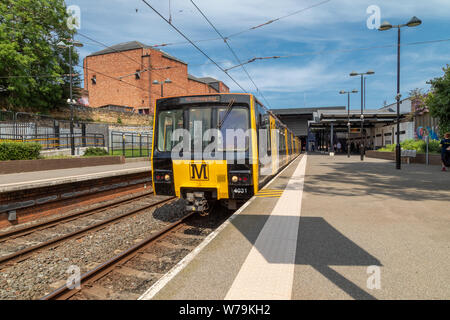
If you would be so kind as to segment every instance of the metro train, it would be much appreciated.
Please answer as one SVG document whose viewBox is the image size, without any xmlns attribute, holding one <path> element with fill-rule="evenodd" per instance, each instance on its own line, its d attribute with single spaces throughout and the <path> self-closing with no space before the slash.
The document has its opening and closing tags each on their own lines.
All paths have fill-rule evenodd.
<svg viewBox="0 0 450 320">
<path fill-rule="evenodd" d="M 208 214 L 214 202 L 219 201 L 230 209 L 235 209 L 254 195 L 275 175 L 296 157 L 301 151 L 301 142 L 285 125 L 252 94 L 228 93 L 166 97 L 158 99 L 154 111 L 153 141 L 151 156 L 153 189 L 156 195 L 174 196 L 185 199 L 186 211 L 196 211 L 203 215 Z"/>
</svg>

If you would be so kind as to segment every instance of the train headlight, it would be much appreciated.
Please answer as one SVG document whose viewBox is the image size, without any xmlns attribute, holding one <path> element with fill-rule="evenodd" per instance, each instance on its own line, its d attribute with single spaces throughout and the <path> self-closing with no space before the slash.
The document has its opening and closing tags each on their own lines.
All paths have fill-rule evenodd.
<svg viewBox="0 0 450 320">
<path fill-rule="evenodd" d="M 165 181 L 169 182 L 171 178 L 169 174 L 166 174 L 164 177 Z"/>
<path fill-rule="evenodd" d="M 233 176 L 231 179 L 232 182 L 234 183 L 238 182 L 238 177 L 237 176 Z"/>
</svg>

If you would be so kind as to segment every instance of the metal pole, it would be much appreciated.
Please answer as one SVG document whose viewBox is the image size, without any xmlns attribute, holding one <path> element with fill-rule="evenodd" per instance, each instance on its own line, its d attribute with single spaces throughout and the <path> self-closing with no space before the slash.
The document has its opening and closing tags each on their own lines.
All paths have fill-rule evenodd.
<svg viewBox="0 0 450 320">
<path fill-rule="evenodd" d="M 350 157 L 350 92 L 348 92 L 348 121 L 347 126 L 348 126 L 347 143 L 347 154 L 349 159 Z"/>
<path fill-rule="evenodd" d="M 163 97 L 163 80 L 161 83 L 161 97 Z"/>
<path fill-rule="evenodd" d="M 360 140 L 361 138 L 360 145 L 360 157 L 362 162 L 364 159 L 364 151 L 363 132 L 363 124 L 364 120 L 363 113 L 363 102 L 364 88 L 363 83 L 364 79 L 364 75 L 362 73 L 361 76 L 361 120 L 361 125 Z"/>
<path fill-rule="evenodd" d="M 331 153 L 334 153 L 335 152 L 334 147 L 334 125 L 332 121 L 331 123 L 331 128 L 330 139 L 331 147 L 330 145 Z"/>
<path fill-rule="evenodd" d="M 71 145 L 71 156 L 75 155 L 75 149 L 74 130 L 74 122 L 73 124 L 74 118 L 73 104 L 72 102 L 73 98 L 72 87 L 72 80 L 73 82 L 72 75 L 72 49 L 73 45 L 69 45 L 69 51 L 70 71 L 70 100 L 71 116 L 70 125 Z"/>
<path fill-rule="evenodd" d="M 364 78 L 364 110 L 366 110 L 366 78 Z"/>
<path fill-rule="evenodd" d="M 397 135 L 396 156 L 396 169 L 401 169 L 401 155 L 400 134 L 400 39 L 400 26 L 398 26 L 398 31 L 397 60 L 397 97 L 396 95 L 397 103 Z"/>
</svg>

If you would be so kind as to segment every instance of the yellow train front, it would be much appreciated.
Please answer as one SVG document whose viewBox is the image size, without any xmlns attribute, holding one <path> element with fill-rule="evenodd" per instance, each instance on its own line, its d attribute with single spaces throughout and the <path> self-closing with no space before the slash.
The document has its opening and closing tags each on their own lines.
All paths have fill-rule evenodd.
<svg viewBox="0 0 450 320">
<path fill-rule="evenodd" d="M 300 142 L 283 123 L 251 94 L 224 94 L 181 96 L 158 99 L 155 106 L 152 152 L 152 172 L 153 188 L 156 195 L 171 195 L 186 199 L 186 211 L 196 211 L 207 214 L 215 201 L 220 201 L 230 209 L 234 209 L 250 198 L 301 151 Z"/>
</svg>

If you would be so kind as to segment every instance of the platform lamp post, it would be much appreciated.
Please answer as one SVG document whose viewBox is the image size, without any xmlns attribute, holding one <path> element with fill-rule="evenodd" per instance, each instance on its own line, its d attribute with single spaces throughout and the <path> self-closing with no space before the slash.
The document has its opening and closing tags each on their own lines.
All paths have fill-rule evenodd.
<svg viewBox="0 0 450 320">
<path fill-rule="evenodd" d="M 163 86 L 164 88 L 164 83 L 169 84 L 167 83 L 172 83 L 172 81 L 171 80 L 167 78 L 167 79 L 163 81 L 159 81 L 155 80 L 152 82 L 155 86 L 156 85 L 160 84 L 161 86 L 161 97 L 165 96 L 164 95 L 164 91 Z"/>
<path fill-rule="evenodd" d="M 350 73 L 350 77 L 357 76 L 361 76 L 361 113 L 360 117 L 361 121 L 361 131 L 360 135 L 361 139 L 360 145 L 361 161 L 365 160 L 364 159 L 364 145 L 363 138 L 364 118 L 364 109 L 363 111 L 364 103 L 364 96 L 365 92 L 364 87 L 364 76 L 367 75 L 373 75 L 375 72 L 372 70 L 370 70 L 364 73 L 358 73 L 354 71 Z"/>
<path fill-rule="evenodd" d="M 397 138 L 396 151 L 396 169 L 401 169 L 401 157 L 400 134 L 400 101 L 401 97 L 400 90 L 400 42 L 401 38 L 400 37 L 400 29 L 405 26 L 410 27 L 414 27 L 418 26 L 423 22 L 415 16 L 414 16 L 405 24 L 393 25 L 386 21 L 381 24 L 379 28 L 380 31 L 384 31 L 389 30 L 393 28 L 398 28 L 397 57 L 397 93 L 396 97 L 397 105 L 397 116 L 396 120 L 397 124 L 397 135 L 396 133 Z"/>
<path fill-rule="evenodd" d="M 72 61 L 72 51 L 74 46 L 77 47 L 83 47 L 83 44 L 79 42 L 72 39 L 68 39 L 66 43 L 62 41 L 58 42 L 57 47 L 62 48 L 68 48 L 69 50 L 70 77 L 70 92 L 68 102 L 70 104 L 71 114 L 70 126 L 71 148 L 71 155 L 75 155 L 75 149 L 74 128 L 74 108 L 73 91 L 72 89 L 73 85 L 73 81 L 72 68 L 73 70 Z"/>
<path fill-rule="evenodd" d="M 347 94 L 348 98 L 348 109 L 347 107 L 348 115 L 348 121 L 347 125 L 348 129 L 347 140 L 347 154 L 349 159 L 350 157 L 350 125 L 351 127 L 350 120 L 350 94 L 353 93 L 358 93 L 358 90 L 354 89 L 351 91 L 346 91 L 342 90 L 338 93 L 343 94 Z"/>
</svg>

